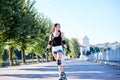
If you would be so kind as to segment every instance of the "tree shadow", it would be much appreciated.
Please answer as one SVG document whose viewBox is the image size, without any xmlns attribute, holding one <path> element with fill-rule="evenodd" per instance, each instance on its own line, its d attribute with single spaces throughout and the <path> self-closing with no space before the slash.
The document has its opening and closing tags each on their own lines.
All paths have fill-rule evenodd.
<svg viewBox="0 0 120 80">
<path fill-rule="evenodd" d="M 95 64 L 97 63 L 93 64 L 95 63 L 89 64 L 84 64 L 76 63 L 78 64 L 70 65 L 66 64 L 65 63 L 64 68 L 67 72 L 67 76 L 72 77 L 76 79 L 76 78 L 79 79 L 89 79 L 87 80 L 91 79 L 100 80 L 98 79 L 102 80 L 100 79 L 105 80 L 120 80 L 120 68 L 113 66 L 101 64 Z"/>
<path fill-rule="evenodd" d="M 50 71 L 58 71 L 58 70 L 57 66 L 43 66 L 45 67 L 41 67 L 37 68 L 39 67 L 31 68 L 25 68 L 19 69 L 17 70 L 21 70 L 34 71 L 47 71 L 45 72 Z"/>
<path fill-rule="evenodd" d="M 54 77 L 58 77 L 58 74 L 3 74 L 5 75 L 0 75 L 1 76 L 7 76 L 5 77 L 9 76 L 10 77 L 11 76 L 12 77 L 25 78 L 47 78 Z"/>
<path fill-rule="evenodd" d="M 63 67 L 66 72 L 68 78 L 81 79 L 86 79 L 90 80 L 88 79 L 101 80 L 120 80 L 120 68 L 113 66 L 106 65 L 102 64 L 90 63 L 82 63 L 82 64 L 78 62 L 79 63 L 74 63 L 73 61 L 73 64 L 70 64 L 70 62 L 64 62 L 64 63 Z M 22 78 L 47 78 L 54 77 L 58 77 L 58 74 L 53 74 L 49 73 L 51 74 L 8 74 L 0 75 L 1 76 L 10 76 Z M 48 71 L 55 73 L 53 72 L 58 72 L 58 70 L 57 66 L 51 65 L 53 66 L 37 66 L 39 65 L 35 66 L 32 68 L 33 67 L 29 68 L 22 68 L 17 70 L 35 71 L 38 71 L 47 72 L 45 73 L 50 72 Z"/>
</svg>

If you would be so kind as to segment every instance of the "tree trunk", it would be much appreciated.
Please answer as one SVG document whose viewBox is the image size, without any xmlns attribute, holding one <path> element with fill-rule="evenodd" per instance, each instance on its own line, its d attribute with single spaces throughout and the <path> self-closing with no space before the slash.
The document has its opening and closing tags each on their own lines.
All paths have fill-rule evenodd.
<svg viewBox="0 0 120 80">
<path fill-rule="evenodd" d="M 22 63 L 25 63 L 25 52 L 23 46 L 21 50 L 22 50 Z"/>
<path fill-rule="evenodd" d="M 32 50 L 31 54 L 32 52 L 32 63 L 34 63 L 34 50 Z"/>
<path fill-rule="evenodd" d="M 12 54 L 13 52 L 13 47 L 10 47 L 9 52 L 9 65 L 12 66 L 13 64 Z"/>
<path fill-rule="evenodd" d="M 46 53 L 46 62 L 48 62 L 49 55 L 50 54 Z"/>
<path fill-rule="evenodd" d="M 34 63 L 34 52 L 32 52 L 32 63 Z"/>
<path fill-rule="evenodd" d="M 0 66 L 2 66 L 2 53 L 0 53 Z"/>
<path fill-rule="evenodd" d="M 40 62 L 39 59 L 39 55 L 37 53 L 36 57 L 38 64 Z"/>
</svg>

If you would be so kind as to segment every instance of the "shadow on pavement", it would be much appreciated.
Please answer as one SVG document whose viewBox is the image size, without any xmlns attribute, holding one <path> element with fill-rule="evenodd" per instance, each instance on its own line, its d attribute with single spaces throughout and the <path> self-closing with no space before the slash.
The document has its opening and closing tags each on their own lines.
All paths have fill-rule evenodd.
<svg viewBox="0 0 120 80">
<path fill-rule="evenodd" d="M 58 71 L 58 67 L 56 66 L 44 66 L 46 67 L 42 67 L 38 68 L 39 67 L 31 68 L 27 68 L 19 69 L 17 70 L 21 70 L 34 71 Z"/>
<path fill-rule="evenodd" d="M 87 62 L 75 62 L 69 61 L 71 62 L 64 62 L 64 66 L 63 64 L 64 69 L 66 72 L 68 78 L 70 79 L 85 80 L 83 79 L 87 80 L 85 79 L 90 80 L 120 80 L 120 68 L 114 67 L 115 66 L 110 66 L 106 65 L 93 63 Z M 44 74 L 8 74 L 0 75 L 1 76 L 7 76 L 5 77 L 9 76 L 23 78 L 47 78 L 54 77 L 58 77 L 58 74 L 57 73 L 55 74 L 54 72 L 58 72 L 58 70 L 57 66 L 52 65 L 48 66 L 41 66 L 43 67 L 36 65 L 38 66 L 34 66 L 32 69 L 32 67 L 28 68 L 22 68 L 17 70 L 35 71 L 41 71 L 41 73 L 44 72 L 46 72 L 47 74 L 42 73 Z M 53 72 L 52 74 L 50 73 L 49 75 L 47 72 Z"/>
<path fill-rule="evenodd" d="M 58 77 L 58 74 L 3 74 L 5 75 L 0 75 L 1 76 L 12 77 L 25 78 L 45 78 L 54 77 Z"/>
</svg>

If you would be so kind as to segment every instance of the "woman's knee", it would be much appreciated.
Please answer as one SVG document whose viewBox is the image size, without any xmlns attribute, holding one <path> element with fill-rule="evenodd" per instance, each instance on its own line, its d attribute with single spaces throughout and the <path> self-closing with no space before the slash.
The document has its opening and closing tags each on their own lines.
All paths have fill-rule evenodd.
<svg viewBox="0 0 120 80">
<path fill-rule="evenodd" d="M 62 64 L 61 60 L 56 60 L 58 66 Z"/>
<path fill-rule="evenodd" d="M 62 53 L 57 53 L 57 60 L 56 61 L 58 66 L 62 64 L 61 57 L 62 59 Z"/>
</svg>

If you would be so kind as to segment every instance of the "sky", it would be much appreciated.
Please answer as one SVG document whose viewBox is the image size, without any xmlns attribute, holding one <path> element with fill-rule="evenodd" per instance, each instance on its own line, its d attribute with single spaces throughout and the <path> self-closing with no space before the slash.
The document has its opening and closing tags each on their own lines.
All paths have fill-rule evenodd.
<svg viewBox="0 0 120 80">
<path fill-rule="evenodd" d="M 51 19 L 53 23 L 60 23 L 61 25 L 61 31 L 64 32 L 65 36 L 68 38 L 72 38 L 72 37 L 81 39 L 85 36 L 88 36 L 90 44 L 106 43 L 107 42 L 112 43 L 116 41 L 120 42 L 120 0 L 36 0 L 35 7 L 39 12 L 44 14 L 47 17 Z"/>
</svg>

